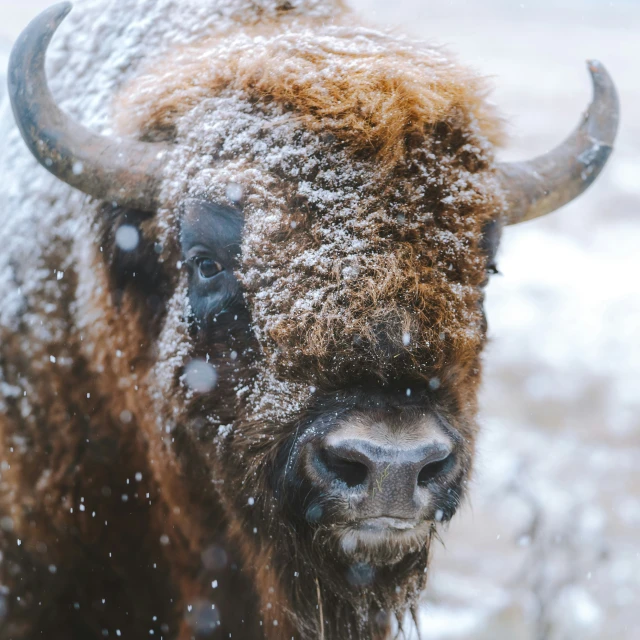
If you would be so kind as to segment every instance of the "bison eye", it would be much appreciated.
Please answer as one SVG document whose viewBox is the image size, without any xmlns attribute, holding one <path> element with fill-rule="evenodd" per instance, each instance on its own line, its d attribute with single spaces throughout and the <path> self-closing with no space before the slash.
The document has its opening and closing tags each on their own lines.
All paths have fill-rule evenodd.
<svg viewBox="0 0 640 640">
<path fill-rule="evenodd" d="M 207 280 L 212 278 L 223 271 L 224 267 L 219 262 L 207 257 L 200 256 L 193 259 L 193 261 L 197 268 L 199 275 L 202 279 Z"/>
</svg>

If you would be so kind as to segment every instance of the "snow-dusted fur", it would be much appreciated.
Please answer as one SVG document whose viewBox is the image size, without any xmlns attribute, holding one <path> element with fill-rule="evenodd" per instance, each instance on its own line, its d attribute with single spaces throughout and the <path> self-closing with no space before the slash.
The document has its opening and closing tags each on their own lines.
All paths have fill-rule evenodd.
<svg viewBox="0 0 640 640">
<path fill-rule="evenodd" d="M 339 548 L 344 532 L 330 522 L 318 528 L 296 518 L 301 505 L 281 487 L 282 461 L 306 415 L 330 393 L 363 382 L 392 386 L 410 383 L 456 427 L 463 441 L 461 474 L 441 506 L 447 520 L 456 509 L 472 462 L 480 352 L 486 339 L 481 294 L 492 256 L 485 237 L 503 207 L 493 177 L 493 146 L 500 138 L 499 121 L 487 103 L 485 82 L 440 51 L 396 36 L 358 27 L 341 3 L 317 0 L 89 1 L 77 5 L 52 43 L 49 58 L 51 86 L 62 107 L 94 130 L 172 142 L 159 212 L 138 212 L 93 202 L 52 178 L 34 163 L 5 113 L 0 217 L 0 404 L 2 576 L 7 611 L 0 638 L 63 637 L 147 637 L 150 629 L 164 637 L 185 639 L 214 627 L 219 637 L 367 638 L 386 635 L 390 617 L 412 605 L 425 581 L 432 524 L 423 536 L 367 559 L 375 578 L 356 586 Z M 243 208 L 244 234 L 236 271 L 246 297 L 233 320 L 204 329 L 193 322 L 179 238 L 181 207 L 188 197 Z M 218 387 L 204 395 L 189 389 L 184 368 L 196 358 L 216 367 Z M 140 228 L 140 245 L 128 256 L 114 246 L 115 231 L 122 222 Z"/>
</svg>

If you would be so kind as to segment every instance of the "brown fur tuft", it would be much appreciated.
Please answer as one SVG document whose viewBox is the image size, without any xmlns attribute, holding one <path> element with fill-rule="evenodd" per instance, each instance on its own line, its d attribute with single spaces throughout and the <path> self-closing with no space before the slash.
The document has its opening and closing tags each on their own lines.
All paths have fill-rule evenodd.
<svg viewBox="0 0 640 640">
<path fill-rule="evenodd" d="M 276 102 L 292 110 L 300 119 L 300 126 L 313 131 L 332 134 L 358 152 L 364 153 L 387 165 L 395 164 L 403 157 L 416 137 L 420 139 L 457 110 L 464 110 L 476 120 L 479 132 L 496 145 L 502 138 L 501 121 L 486 101 L 488 89 L 485 79 L 455 62 L 442 50 L 372 31 L 342 27 L 325 27 L 325 39 L 303 27 L 285 32 L 263 27 L 238 36 L 214 38 L 180 50 L 151 68 L 124 90 L 115 108 L 123 132 L 156 137 L 162 132 L 170 136 L 177 120 L 203 99 L 227 90 L 247 92 L 262 102 Z"/>
</svg>

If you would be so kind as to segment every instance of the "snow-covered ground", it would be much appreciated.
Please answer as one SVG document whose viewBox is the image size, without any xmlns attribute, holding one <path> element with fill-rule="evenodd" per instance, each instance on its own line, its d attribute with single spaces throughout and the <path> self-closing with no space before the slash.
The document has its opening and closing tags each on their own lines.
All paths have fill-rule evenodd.
<svg viewBox="0 0 640 640">
<path fill-rule="evenodd" d="M 484 428 L 471 500 L 455 519 L 435 557 L 432 576 L 421 617 L 423 637 L 428 640 L 635 640 L 640 632 L 640 334 L 640 121 L 634 118 L 640 107 L 640 78 L 636 69 L 640 54 L 640 1 L 634 0 L 513 1 L 507 0 L 350 0 L 369 20 L 448 45 L 464 59 L 495 79 L 495 100 L 509 118 L 512 138 L 504 159 L 529 157 L 556 144 L 571 130 L 591 97 L 584 60 L 593 57 L 604 61 L 619 86 L 623 116 L 617 151 L 603 177 L 584 197 L 550 217 L 507 230 L 499 263 L 503 275 L 495 277 L 489 289 L 488 311 L 493 341 L 487 353 L 482 418 Z M 0 63 L 5 64 L 8 45 L 23 25 L 49 0 L 0 1 Z"/>
</svg>

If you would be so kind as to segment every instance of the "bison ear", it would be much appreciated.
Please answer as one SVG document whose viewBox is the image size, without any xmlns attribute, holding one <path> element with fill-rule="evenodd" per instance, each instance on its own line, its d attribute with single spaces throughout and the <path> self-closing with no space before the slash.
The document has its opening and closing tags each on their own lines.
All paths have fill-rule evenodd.
<svg viewBox="0 0 640 640">
<path fill-rule="evenodd" d="M 102 224 L 101 245 L 101 252 L 105 261 L 110 279 L 114 305 L 120 306 L 126 292 L 131 293 L 136 304 L 143 306 L 155 316 L 169 292 L 170 278 L 166 270 L 166 265 L 160 262 L 161 247 L 154 240 L 146 237 L 142 229 L 143 223 L 151 217 L 150 213 L 104 203 L 100 212 L 100 219 Z"/>
<path fill-rule="evenodd" d="M 480 243 L 480 248 L 486 259 L 486 271 L 488 275 L 493 275 L 498 273 L 496 259 L 502 234 L 503 224 L 502 220 L 491 220 L 483 226 L 482 237 Z"/>
<path fill-rule="evenodd" d="M 548 153 L 528 161 L 498 164 L 498 176 L 506 196 L 507 203 L 506 224 L 513 224 L 543 216 L 556 210 L 581 195 L 598 178 L 612 151 L 619 123 L 619 102 L 615 85 L 603 65 L 596 61 L 589 61 L 588 66 L 592 79 L 594 93 L 592 102 L 577 129 L 560 145 Z"/>
<path fill-rule="evenodd" d="M 154 144 L 97 135 L 72 119 L 58 107 L 49 89 L 45 71 L 45 59 L 47 48 L 56 30 L 73 6 L 66 1 L 49 8 L 34 19 L 21 34 L 11 52 L 8 74 L 9 94 L 16 123 L 28 148 L 41 165 L 59 179 L 87 194 L 101 200 L 152 212 L 158 208 L 163 162 L 163 158 L 168 148 L 165 144 Z"/>
</svg>

